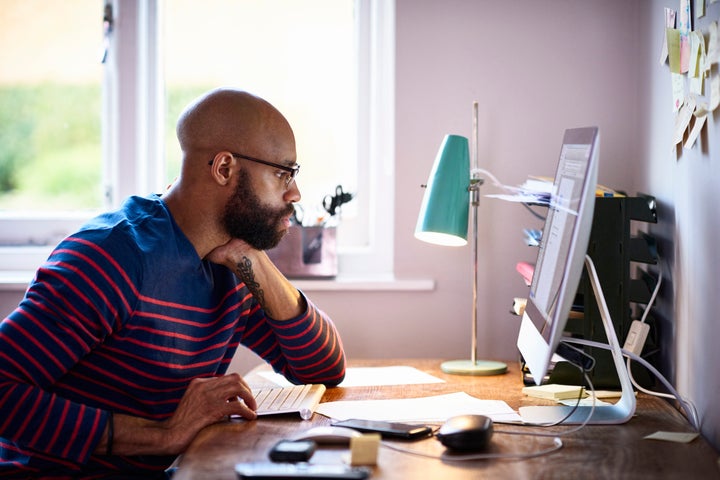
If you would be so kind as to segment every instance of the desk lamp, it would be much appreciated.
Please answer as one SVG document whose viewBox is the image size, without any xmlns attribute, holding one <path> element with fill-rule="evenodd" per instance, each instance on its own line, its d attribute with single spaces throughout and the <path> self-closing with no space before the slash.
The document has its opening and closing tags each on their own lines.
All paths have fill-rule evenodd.
<svg viewBox="0 0 720 480">
<path fill-rule="evenodd" d="M 444 373 L 467 375 L 493 375 L 505 373 L 508 366 L 502 362 L 477 360 L 477 304 L 478 248 L 477 244 L 478 226 L 479 189 L 484 181 L 480 176 L 477 164 L 477 114 L 478 102 L 473 103 L 473 151 L 474 163 L 472 171 L 469 164 L 468 138 L 456 135 L 446 135 L 435 159 L 424 195 L 415 231 L 415 238 L 429 243 L 446 246 L 463 246 L 467 244 L 469 206 L 472 206 L 473 283 L 472 324 L 472 343 L 470 360 L 455 360 L 442 363 L 441 368 Z"/>
</svg>

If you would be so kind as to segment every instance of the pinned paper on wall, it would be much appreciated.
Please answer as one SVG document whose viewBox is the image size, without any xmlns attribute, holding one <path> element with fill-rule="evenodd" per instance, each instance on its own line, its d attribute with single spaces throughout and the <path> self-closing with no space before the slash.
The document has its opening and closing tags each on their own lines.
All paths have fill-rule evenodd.
<svg viewBox="0 0 720 480">
<path fill-rule="evenodd" d="M 695 110 L 694 115 L 694 123 L 692 128 L 683 146 L 685 149 L 689 149 L 693 147 L 699 136 L 706 121 L 707 117 L 707 105 L 698 105 Z"/>
<path fill-rule="evenodd" d="M 665 33 L 663 41 L 660 62 L 661 66 L 666 63 L 668 59 L 668 45 L 667 30 L 668 28 L 672 29 L 675 28 L 675 21 L 676 13 L 673 9 L 665 8 Z"/>
<path fill-rule="evenodd" d="M 697 77 L 704 73 L 705 57 L 705 44 L 703 35 L 699 32 L 693 31 L 690 36 L 690 60 L 688 74 L 691 77 Z"/>
<path fill-rule="evenodd" d="M 685 100 L 685 88 L 684 75 L 677 73 L 671 73 L 672 84 L 673 104 L 673 112 L 677 112 L 681 107 Z"/>
<path fill-rule="evenodd" d="M 668 59 L 671 72 L 677 74 L 681 73 L 680 39 L 680 30 L 672 28 L 667 28 L 666 32 L 668 55 Z"/>
<path fill-rule="evenodd" d="M 689 88 L 690 92 L 699 96 L 703 94 L 703 89 L 705 74 L 704 66 L 706 62 L 705 44 L 703 35 L 699 32 L 693 31 L 690 36 L 691 50 L 690 62 L 688 74 L 690 82 Z"/>
<path fill-rule="evenodd" d="M 720 101 L 720 76 L 716 75 L 711 79 L 710 86 L 710 100 L 709 109 L 711 112 L 718 108 Z"/>
<path fill-rule="evenodd" d="M 671 78 L 673 111 L 675 115 L 675 121 L 673 133 L 673 146 L 688 149 L 698 144 L 704 127 L 710 123 L 707 119 L 720 105 L 720 73 L 711 65 L 720 63 L 720 31 L 717 20 L 709 19 L 703 26 L 708 28 L 707 34 L 700 30 L 693 31 L 693 23 L 695 19 L 705 16 L 716 16 L 712 12 L 715 7 L 707 8 L 705 0 L 678 0 L 679 8 L 677 12 L 669 8 L 665 8 L 663 50 L 661 54 L 661 64 L 668 63 Z M 720 0 L 708 0 L 707 6 L 720 1 Z"/>
<path fill-rule="evenodd" d="M 674 131 L 674 145 L 680 144 L 683 140 L 684 135 L 692 118 L 696 105 L 696 97 L 693 95 L 688 95 L 687 99 L 680 109 L 676 116 Z"/>
<path fill-rule="evenodd" d="M 678 24 L 680 56 L 680 73 L 688 72 L 690 56 L 690 35 L 691 29 L 690 4 L 690 0 L 681 0 L 680 4 Z"/>
<path fill-rule="evenodd" d="M 707 60 L 706 69 L 709 71 L 711 64 L 720 62 L 720 47 L 718 37 L 718 22 L 717 21 L 710 23 L 709 30 L 709 36 L 707 52 Z"/>
</svg>

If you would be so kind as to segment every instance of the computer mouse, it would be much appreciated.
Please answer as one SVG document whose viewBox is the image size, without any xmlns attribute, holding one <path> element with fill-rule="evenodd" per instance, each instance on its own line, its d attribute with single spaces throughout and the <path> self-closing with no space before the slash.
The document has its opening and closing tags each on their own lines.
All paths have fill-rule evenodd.
<svg viewBox="0 0 720 480">
<path fill-rule="evenodd" d="M 468 414 L 451 417 L 442 425 L 435 435 L 438 440 L 446 447 L 451 450 L 468 451 L 476 451 L 485 449 L 488 445 L 492 436 L 493 430 L 493 422 L 488 416 Z"/>
<path fill-rule="evenodd" d="M 350 438 L 362 436 L 362 433 L 356 430 L 350 428 L 337 426 L 317 426 L 299 433 L 293 437 L 293 440 L 312 440 L 319 444 L 333 444 L 337 445 L 350 444 Z"/>
</svg>

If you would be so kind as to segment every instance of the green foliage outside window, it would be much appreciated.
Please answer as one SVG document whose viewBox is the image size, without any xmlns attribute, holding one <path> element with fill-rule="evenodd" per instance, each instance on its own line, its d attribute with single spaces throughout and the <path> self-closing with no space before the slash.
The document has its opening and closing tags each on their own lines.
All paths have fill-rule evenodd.
<svg viewBox="0 0 720 480">
<path fill-rule="evenodd" d="M 101 204 L 100 186 L 101 164 L 100 124 L 101 104 L 99 88 L 90 86 L 54 85 L 37 85 L 33 86 L 0 87 L 0 185 L 0 210 L 36 209 L 93 208 Z"/>
<path fill-rule="evenodd" d="M 34 86 L 0 86 L 0 211 L 89 209 L 102 207 L 101 93 L 99 86 L 82 86 L 45 84 Z M 175 136 L 175 124 L 178 116 L 186 104 L 211 87 L 176 87 L 168 92 L 165 131 L 165 144 L 167 165 L 167 181 L 171 182 L 179 174 L 180 152 Z"/>
</svg>

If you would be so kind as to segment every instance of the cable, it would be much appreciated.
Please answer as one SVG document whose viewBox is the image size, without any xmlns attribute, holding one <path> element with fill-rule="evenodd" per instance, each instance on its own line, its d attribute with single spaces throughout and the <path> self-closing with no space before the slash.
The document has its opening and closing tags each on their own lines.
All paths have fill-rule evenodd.
<svg viewBox="0 0 720 480">
<path fill-rule="evenodd" d="M 537 432 L 525 432 L 514 430 L 498 430 L 497 433 L 501 433 L 513 435 L 527 435 L 534 436 L 555 437 L 567 435 L 577 432 L 584 428 L 590 421 L 594 413 L 596 406 L 596 399 L 595 390 L 587 371 L 579 367 L 582 372 L 585 379 L 589 387 L 592 402 L 590 410 L 587 416 L 582 423 L 575 427 L 562 432 L 545 433 Z M 547 427 L 562 425 L 572 416 L 580 405 L 582 398 L 582 389 L 581 389 L 576 403 L 566 416 L 556 422 L 543 424 L 533 423 L 524 423 L 524 426 Z"/>
<path fill-rule="evenodd" d="M 624 349 L 620 349 L 623 355 L 639 363 L 649 370 L 652 374 L 656 376 L 671 393 L 673 398 L 677 400 L 685 412 L 687 418 L 691 425 L 695 430 L 699 430 L 699 424 L 696 410 L 693 404 L 683 398 L 660 372 L 646 360 L 634 353 Z M 609 350 L 611 346 L 598 342 L 576 338 L 567 338 L 565 341 L 582 345 Z"/>
<path fill-rule="evenodd" d="M 535 217 L 540 220 L 545 221 L 546 217 L 538 213 L 534 210 L 532 209 L 531 204 L 524 202 L 521 204 Z"/>
<path fill-rule="evenodd" d="M 694 404 L 680 396 L 679 394 L 661 374 L 648 362 L 638 355 L 631 352 L 627 352 L 627 368 L 630 379 L 634 387 L 641 392 L 658 397 L 677 400 L 686 414 L 686 418 L 696 430 L 699 430 L 699 421 L 697 411 Z M 641 364 L 650 370 L 666 387 L 672 393 L 666 393 L 649 390 L 640 385 L 634 378 L 632 374 L 631 363 L 634 359 L 633 356 L 637 356 Z M 659 270 L 657 283 L 640 319 L 640 323 L 646 323 L 647 317 L 656 300 L 658 294 L 663 281 L 662 267 L 662 263 L 658 261 L 657 265 Z"/>
<path fill-rule="evenodd" d="M 659 268 L 658 276 L 658 280 L 654 290 L 647 304 L 642 316 L 640 320 L 643 323 L 645 323 L 650 310 L 655 301 L 659 291 L 663 279 L 662 270 L 660 262 L 658 262 L 658 270 Z"/>
<path fill-rule="evenodd" d="M 483 175 L 490 179 L 492 184 L 496 187 L 504 191 L 515 194 L 523 190 L 521 187 L 515 187 L 504 184 L 488 170 L 481 168 L 473 168 L 471 172 L 473 176 L 478 176 Z M 522 205 L 536 218 L 542 221 L 546 221 L 546 217 L 532 209 L 532 205 L 540 205 L 540 203 L 535 203 L 521 202 Z M 541 204 L 546 206 L 545 204 Z"/>
<path fill-rule="evenodd" d="M 383 447 L 402 453 L 428 458 L 446 461 L 466 461 L 492 459 L 519 460 L 533 458 L 553 453 L 561 449 L 563 446 L 562 440 L 556 436 L 553 440 L 553 446 L 547 448 L 542 450 L 526 453 L 490 453 L 460 454 L 462 455 L 444 453 L 440 455 L 435 455 L 400 447 L 396 445 L 385 442 L 380 442 Z"/>
<path fill-rule="evenodd" d="M 660 270 L 658 276 L 658 281 L 639 321 L 642 323 L 646 323 L 647 317 L 655 301 L 661 286 L 663 278 L 660 261 L 657 266 Z M 649 390 L 640 385 L 634 378 L 632 374 L 631 363 L 631 358 L 629 356 L 626 363 L 630 379 L 634 387 L 638 390 L 644 393 L 664 398 L 668 398 L 672 399 L 675 398 L 673 395 Z"/>
<path fill-rule="evenodd" d="M 592 397 L 592 406 L 586 419 L 579 425 L 571 429 L 561 432 L 554 432 L 550 433 L 513 430 L 495 430 L 495 434 L 517 435 L 543 437 L 553 437 L 553 446 L 542 450 L 526 453 L 482 453 L 464 454 L 444 453 L 439 456 L 401 447 L 382 441 L 381 445 L 389 449 L 403 453 L 446 461 L 467 461 L 489 459 L 514 459 L 518 460 L 533 458 L 553 453 L 563 448 L 563 442 L 559 437 L 577 432 L 588 424 L 594 412 L 596 403 L 595 390 L 586 370 L 576 365 L 581 371 L 590 389 Z M 582 399 L 582 389 L 581 389 L 576 403 L 566 416 L 557 422 L 546 424 L 536 424 L 526 423 L 525 426 L 546 427 L 561 425 L 578 409 Z"/>
<path fill-rule="evenodd" d="M 509 187 L 501 183 L 492 173 L 487 170 L 480 168 L 474 168 L 472 173 L 477 174 L 482 174 L 490 178 L 494 186 L 505 190 L 509 190 Z"/>
</svg>

